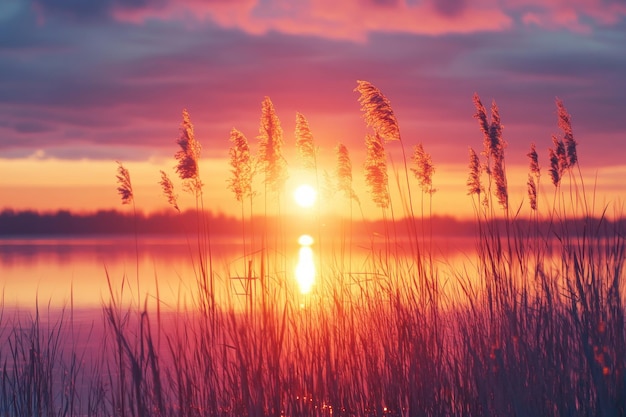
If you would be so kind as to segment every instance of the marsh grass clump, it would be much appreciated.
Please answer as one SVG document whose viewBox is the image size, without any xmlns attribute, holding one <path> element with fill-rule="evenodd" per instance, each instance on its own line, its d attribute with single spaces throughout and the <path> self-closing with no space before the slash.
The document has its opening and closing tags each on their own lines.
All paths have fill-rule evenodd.
<svg viewBox="0 0 626 417">
<path fill-rule="evenodd" d="M 0 362 L 2 366 L 0 370 L 0 416 L 44 416 L 69 415 L 80 409 L 85 409 L 89 392 L 84 381 L 90 376 L 85 361 L 89 359 L 77 344 L 78 334 L 74 332 L 71 315 L 66 310 L 41 312 L 37 303 L 33 315 L 20 314 L 17 310 L 12 316 L 3 311 L 4 305 L 0 306 Z M 89 334 L 82 334 L 82 340 L 89 340 Z"/>
<path fill-rule="evenodd" d="M 243 296 L 211 266 L 197 270 L 196 287 L 191 300 L 181 300 L 163 315 L 159 296 L 148 296 L 136 309 L 125 305 L 126 279 L 118 290 L 110 282 L 109 300 L 103 304 L 101 326 L 96 328 L 98 359 L 89 361 L 66 334 L 72 326 L 65 319 L 43 325 L 39 315 L 25 319 L 10 319 L 0 313 L 0 414 L 8 416 L 34 415 L 145 416 L 179 417 L 352 416 L 385 417 L 416 416 L 626 416 L 626 330 L 624 324 L 624 262 L 626 258 L 626 223 L 618 217 L 609 220 L 605 206 L 598 217 L 586 206 L 581 171 L 576 175 L 571 168 L 578 165 L 569 115 L 559 101 L 557 126 L 564 132 L 547 155 L 557 204 L 539 204 L 540 156 L 534 144 L 530 146 L 528 184 L 531 212 L 510 212 L 501 118 L 494 102 L 490 117 L 476 94 L 474 104 L 484 150 L 481 155 L 469 147 L 468 198 L 474 203 L 475 249 L 461 265 L 439 257 L 424 245 L 416 250 L 404 250 L 399 242 L 416 245 L 414 219 L 384 218 L 385 247 L 366 248 L 363 260 L 344 262 L 358 246 L 351 229 L 361 226 L 349 218 L 349 249 L 331 250 L 322 266 L 326 278 L 311 295 L 299 294 L 287 271 L 279 242 L 274 244 L 276 258 L 268 257 L 270 230 L 275 241 L 286 240 L 286 232 L 265 211 L 258 252 L 263 254 L 260 268 L 247 268 L 244 279 L 250 285 Z M 258 159 L 267 201 L 279 200 L 286 173 L 282 151 L 282 130 L 269 98 L 263 100 Z M 395 167 L 389 175 L 382 133 L 396 135 L 390 126 L 366 136 L 365 178 L 374 203 L 384 210 L 392 210 L 388 178 L 395 175 L 398 192 L 408 194 Z M 243 134 L 233 129 L 231 133 L 231 180 L 227 184 L 239 203 L 259 193 L 251 179 L 255 158 Z M 360 201 L 353 187 L 352 163 L 346 145 L 337 147 L 334 186 L 351 203 Z M 432 197 L 434 165 L 421 144 L 414 148 L 412 172 L 423 196 Z M 371 84 L 361 82 L 363 107 L 381 124 L 392 123 L 390 103 Z M 184 145 L 176 158 L 191 174 L 180 177 L 183 182 L 191 179 L 193 151 L 190 121 L 183 116 Z M 191 250 L 193 262 L 203 259 L 207 229 L 198 221 L 198 250 Z M 304 153 L 317 152 L 301 117 L 298 133 Z M 256 234 L 244 231 L 242 244 L 245 260 L 254 258 L 248 244 Z M 163 172 L 161 185 L 174 197 L 173 184 Z M 216 286 L 223 286 L 223 297 L 216 297 Z M 198 198 L 202 187 L 190 187 Z M 248 220 L 252 225 L 252 203 Z"/>
</svg>

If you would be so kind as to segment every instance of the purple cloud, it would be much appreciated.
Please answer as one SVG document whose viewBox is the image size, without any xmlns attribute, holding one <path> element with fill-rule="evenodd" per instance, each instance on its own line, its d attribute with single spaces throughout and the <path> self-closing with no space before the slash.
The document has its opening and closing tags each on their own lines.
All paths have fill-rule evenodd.
<svg viewBox="0 0 626 417">
<path fill-rule="evenodd" d="M 433 0 L 432 4 L 435 9 L 436 10 L 443 15 L 449 17 L 456 17 L 461 15 L 468 6 L 467 0 Z"/>
<path fill-rule="evenodd" d="M 467 145 L 480 146 L 481 137 L 472 115 L 471 95 L 477 91 L 487 104 L 494 98 L 500 106 L 511 157 L 522 162 L 530 141 L 549 146 L 550 135 L 557 132 L 554 103 L 555 96 L 562 98 L 573 117 L 575 133 L 590 159 L 598 163 L 621 162 L 620 152 L 605 152 L 626 129 L 623 117 L 626 63 L 621 53 L 626 39 L 626 23 L 601 19 L 604 14 L 588 6 L 577 14 L 593 31 L 549 30 L 523 20 L 530 12 L 545 19 L 566 11 L 566 5 L 509 1 L 501 8 L 488 1 L 473 3 L 451 0 L 427 3 L 391 2 L 383 7 L 350 1 L 312 0 L 306 8 L 281 9 L 277 3 L 261 14 L 258 2 L 184 2 L 185 10 L 197 12 L 192 17 L 173 11 L 171 2 L 106 1 L 94 6 L 77 1 L 37 0 L 38 13 L 24 9 L 0 27 L 0 155 L 28 155 L 37 149 L 51 149 L 47 154 L 71 158 L 110 158 L 128 146 L 136 158 L 173 154 L 182 108 L 188 108 L 206 155 L 224 156 L 228 146 L 228 132 L 235 126 L 253 140 L 257 135 L 261 101 L 266 94 L 272 98 L 290 140 L 296 110 L 306 115 L 317 139 L 330 149 L 339 140 L 360 148 L 365 130 L 353 90 L 357 79 L 370 80 L 391 99 L 407 144 L 421 141 L 435 148 L 433 158 L 440 162 L 465 162 Z M 440 26 L 413 28 L 417 11 L 423 11 Z M 391 19 L 401 13 L 408 15 L 394 27 Z M 490 16 L 498 17 L 489 24 L 482 21 Z M 608 5 L 619 12 L 620 2 Z M 585 142 L 598 144 L 585 149 Z"/>
</svg>

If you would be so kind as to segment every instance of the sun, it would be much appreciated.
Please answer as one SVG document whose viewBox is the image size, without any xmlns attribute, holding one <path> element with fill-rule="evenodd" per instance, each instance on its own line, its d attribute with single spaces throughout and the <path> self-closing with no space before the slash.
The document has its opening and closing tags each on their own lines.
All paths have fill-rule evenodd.
<svg viewBox="0 0 626 417">
<path fill-rule="evenodd" d="M 311 186 L 307 184 L 302 184 L 296 188 L 293 195 L 296 203 L 300 206 L 306 208 L 313 206 L 315 204 L 317 197 L 317 191 Z"/>
</svg>

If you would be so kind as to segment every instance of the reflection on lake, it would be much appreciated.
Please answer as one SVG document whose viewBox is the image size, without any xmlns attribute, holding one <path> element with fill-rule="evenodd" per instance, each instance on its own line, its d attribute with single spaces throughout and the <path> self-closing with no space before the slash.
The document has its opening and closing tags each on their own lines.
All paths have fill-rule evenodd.
<svg viewBox="0 0 626 417">
<path fill-rule="evenodd" d="M 308 294 L 311 290 L 315 282 L 316 269 L 313 250 L 311 247 L 314 241 L 312 237 L 308 235 L 303 235 L 297 240 L 300 247 L 298 257 L 298 261 L 295 272 L 295 277 L 298 283 L 301 294 Z"/>
<path fill-rule="evenodd" d="M 68 237 L 51 237 L 0 238 L 0 287 L 4 292 L 4 305 L 29 309 L 38 301 L 40 305 L 68 306 L 73 302 L 74 307 L 98 307 L 110 297 L 107 275 L 114 293 L 135 300 L 137 284 L 142 299 L 155 297 L 157 293 L 164 307 L 188 304 L 193 300 L 199 275 L 198 248 L 193 238 L 165 236 L 139 236 L 137 240 L 132 236 L 108 236 Z M 377 273 L 376 258 L 384 256 L 385 244 L 374 239 L 370 242 L 348 243 L 326 238 L 303 246 L 293 241 L 280 252 L 285 254 L 278 263 L 278 274 L 296 289 L 296 274 L 301 248 L 307 249 L 308 262 L 317 265 L 307 265 L 308 272 L 341 271 L 355 278 L 369 274 L 373 276 Z M 240 240 L 221 238 L 211 241 L 213 267 L 216 274 L 216 293 L 232 298 L 247 293 L 245 278 L 248 274 Z M 436 241 L 433 245 L 434 262 L 441 265 L 468 262 L 473 251 L 472 239 L 456 238 Z M 252 276 L 260 270 L 260 255 L 256 253 Z M 410 252 L 405 246 L 403 251 L 410 262 Z M 277 255 L 267 254 L 270 261 Z"/>
</svg>

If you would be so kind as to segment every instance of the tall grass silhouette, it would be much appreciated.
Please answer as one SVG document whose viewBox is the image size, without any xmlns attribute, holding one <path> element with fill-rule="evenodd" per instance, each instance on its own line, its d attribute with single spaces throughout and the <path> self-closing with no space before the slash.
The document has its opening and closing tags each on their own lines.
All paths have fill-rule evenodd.
<svg viewBox="0 0 626 417">
<path fill-rule="evenodd" d="M 0 315 L 1 363 L 0 415 L 188 416 L 626 416 L 626 330 L 624 326 L 624 263 L 626 252 L 624 222 L 607 216 L 610 206 L 597 209 L 587 200 L 571 116 L 558 99 L 556 125 L 562 133 L 544 145 L 529 145 L 528 212 L 511 208 L 506 172 L 505 141 L 498 106 L 493 102 L 489 115 L 477 94 L 473 99 L 483 152 L 469 148 L 468 199 L 474 204 L 475 249 L 462 266 L 438 258 L 432 247 L 431 225 L 435 164 L 420 142 L 413 147 L 412 166 L 394 167 L 385 151 L 385 140 L 400 140 L 399 128 L 390 103 L 373 84 L 361 81 L 357 87 L 367 123 L 374 131 L 366 136 L 366 160 L 362 167 L 370 197 L 383 213 L 384 254 L 372 246 L 364 262 L 352 262 L 354 244 L 352 205 L 361 201 L 353 187 L 353 167 L 347 146 L 340 144 L 335 148 L 337 165 L 332 175 L 335 187 L 349 202 L 347 251 L 341 250 L 321 265 L 326 278 L 304 305 L 286 268 L 286 228 L 267 209 L 273 203 L 279 214 L 287 175 L 282 128 L 270 98 L 263 99 L 256 154 L 241 131 L 230 131 L 230 178 L 226 184 L 241 207 L 245 299 L 233 289 L 230 271 L 220 275 L 211 261 L 209 229 L 202 200 L 200 145 L 196 141 L 188 112 L 183 112 L 176 169 L 184 188 L 196 197 L 197 242 L 190 241 L 192 262 L 206 266 L 195 269 L 197 286 L 193 300 L 182 301 L 166 316 L 148 298 L 135 310 L 124 304 L 123 289 L 110 286 L 110 300 L 104 303 L 100 345 L 103 354 L 89 365 L 74 344 L 71 352 L 59 336 L 69 328 L 65 317 L 43 329 L 39 315 L 27 320 Z M 304 167 L 317 170 L 313 135 L 304 116 L 297 114 L 296 138 Z M 546 156 L 552 184 L 539 184 L 541 146 L 551 146 Z M 163 171 L 160 183 L 170 204 L 179 210 L 173 183 Z M 422 193 L 422 212 L 418 218 L 412 211 L 410 188 Z M 254 198 L 263 198 L 265 206 L 258 225 L 252 213 Z M 387 216 L 393 201 L 405 201 L 396 213 Z M 120 171 L 122 188 L 131 177 Z M 395 187 L 389 187 L 389 177 L 396 178 Z M 428 214 L 424 212 L 425 197 L 429 202 Z M 247 214 L 243 201 L 251 202 Z"/>
</svg>

